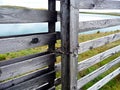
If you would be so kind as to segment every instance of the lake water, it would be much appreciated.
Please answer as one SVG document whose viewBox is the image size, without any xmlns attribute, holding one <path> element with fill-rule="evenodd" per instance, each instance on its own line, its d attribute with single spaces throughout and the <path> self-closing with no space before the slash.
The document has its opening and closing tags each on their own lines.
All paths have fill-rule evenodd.
<svg viewBox="0 0 120 90">
<path fill-rule="evenodd" d="M 47 32 L 48 30 L 48 24 L 46 23 L 32 23 L 30 24 L 0 24 L 0 36 L 7 36 L 14 35 L 25 34 L 36 33 Z M 106 19 L 115 18 L 120 18 L 120 17 L 116 16 L 103 15 L 99 15 L 95 14 L 97 15 L 93 14 L 95 15 L 91 14 L 80 14 L 79 21 L 83 21 L 98 20 Z M 108 31 L 119 30 L 120 28 L 120 26 L 117 26 L 113 27 L 107 28 L 95 30 L 87 32 L 82 33 L 84 34 L 93 33 L 99 30 L 100 31 L 104 32 Z M 58 21 L 56 24 L 56 30 L 59 31 L 60 31 L 60 24 Z"/>
</svg>

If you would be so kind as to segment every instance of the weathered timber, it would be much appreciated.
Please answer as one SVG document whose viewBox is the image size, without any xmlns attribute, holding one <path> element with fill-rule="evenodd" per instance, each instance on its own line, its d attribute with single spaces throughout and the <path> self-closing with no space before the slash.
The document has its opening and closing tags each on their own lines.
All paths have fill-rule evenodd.
<svg viewBox="0 0 120 90">
<path fill-rule="evenodd" d="M 6 89 L 7 90 L 34 90 L 38 87 L 46 83 L 48 83 L 48 81 L 52 80 L 53 76 L 53 73 L 56 71 L 53 71 L 46 74 L 44 74 L 42 75 L 27 81 L 19 84 Z"/>
<path fill-rule="evenodd" d="M 29 73 L 26 75 L 26 74 L 21 76 L 21 77 L 11 79 L 7 81 L 3 82 L 0 83 L 0 90 L 3 89 L 8 88 L 14 85 L 17 85 L 18 84 L 26 81 L 39 76 L 44 74 L 48 72 L 48 69 L 42 69 L 44 70 L 39 70 Z"/>
<path fill-rule="evenodd" d="M 55 62 L 55 56 L 52 52 L 52 54 L 49 54 L 45 55 L 32 58 L 24 61 L 8 65 L 0 67 L 0 72 L 1 70 L 0 77 L 0 81 L 7 80 L 5 79 L 11 78 L 16 76 L 21 75 L 28 72 L 38 69 L 42 68 L 43 67 L 51 64 Z"/>
<path fill-rule="evenodd" d="M 117 46 L 113 48 L 103 52 L 92 57 L 82 61 L 78 63 L 78 71 L 81 71 L 88 68 L 93 65 L 98 63 L 102 61 L 108 57 L 113 55 L 117 53 L 118 52 L 120 52 L 120 45 L 118 46 Z"/>
<path fill-rule="evenodd" d="M 43 53 L 38 53 L 30 55 L 25 56 L 12 59 L 8 60 L 1 60 L 0 63 L 0 67 L 7 65 L 13 64 L 19 62 L 27 60 L 33 58 L 47 54 L 49 54 L 49 52 L 41 52 Z"/>
<path fill-rule="evenodd" d="M 77 62 L 78 56 L 77 58 L 78 50 L 77 51 L 78 43 L 78 33 L 79 13 L 77 7 L 78 9 L 78 0 L 61 0 L 61 32 L 62 38 L 61 36 L 62 44 L 62 52 L 65 52 L 62 55 L 62 70 L 61 68 L 62 72 L 62 90 L 77 90 Z"/>
<path fill-rule="evenodd" d="M 120 67 L 114 71 L 99 81 L 89 88 L 86 90 L 98 90 L 99 89 L 111 80 L 115 77 L 120 74 Z"/>
<path fill-rule="evenodd" d="M 100 62 L 101 61 L 102 61 L 110 56 L 112 56 L 112 55 L 117 53 L 120 52 L 120 46 L 117 46 L 113 48 L 105 51 L 96 55 L 92 57 L 82 61 L 78 63 L 78 72 L 82 71 L 82 70 L 86 69 L 95 64 Z M 59 64 L 56 64 L 56 71 L 60 71 L 61 69 L 61 63 L 57 63 Z"/>
<path fill-rule="evenodd" d="M 47 90 L 55 90 L 55 86 L 52 87 Z"/>
<path fill-rule="evenodd" d="M 61 84 L 61 78 L 57 78 L 56 80 L 55 78 L 55 86 L 57 86 Z"/>
<path fill-rule="evenodd" d="M 55 12 L 56 10 L 56 0 L 48 0 L 48 11 L 50 11 Z M 48 31 L 49 33 L 53 33 L 56 32 L 55 29 L 55 21 L 51 22 L 53 21 L 49 21 L 48 24 Z M 54 43 L 50 43 L 48 46 L 49 52 L 54 52 L 55 50 L 55 41 Z M 55 86 L 54 85 L 54 81 L 56 77 L 56 73 L 54 73 L 53 78 L 53 80 L 52 78 L 50 82 L 49 80 L 49 87 Z M 53 64 L 49 65 L 49 69 L 50 71 L 55 70 L 55 63 L 51 63 Z M 54 88 L 53 90 L 55 90 Z M 56 15 L 56 17 L 57 17 L 57 16 Z M 55 38 L 56 40 L 56 37 Z"/>
<path fill-rule="evenodd" d="M 92 50 L 91 49 L 99 47 L 107 44 L 115 41 L 120 40 L 120 33 L 116 33 L 114 34 L 102 37 L 95 39 L 84 42 L 80 43 L 79 45 L 79 49 L 78 50 L 79 54 L 80 54 L 88 50 Z"/>
<path fill-rule="evenodd" d="M 45 33 L 47 34 L 43 34 L 29 35 L 22 36 L 12 37 L 14 36 L 10 37 L 6 38 L 8 37 L 1 37 L 0 40 L 0 53 L 4 53 L 16 51 L 20 50 L 25 49 L 31 48 L 44 45 L 48 45 L 47 44 L 56 42 L 56 38 L 54 37 L 56 37 L 56 33 L 49 33 L 51 34 Z M 6 48 L 3 48 L 4 47 Z"/>
<path fill-rule="evenodd" d="M 79 2 L 79 7 L 77 8 L 82 9 L 120 9 L 120 1 L 118 0 L 88 0 L 90 1 L 84 0 L 77 0 L 79 1 L 78 4 Z M 61 0 L 56 0 L 59 1 L 63 1 Z"/>
<path fill-rule="evenodd" d="M 106 19 L 108 18 L 101 20 L 95 20 L 87 21 L 83 21 L 79 22 L 79 28 L 78 32 L 80 33 L 81 32 L 89 31 L 97 29 L 105 28 L 115 26 L 120 25 L 120 18 Z"/>
<path fill-rule="evenodd" d="M 79 89 L 89 82 L 94 79 L 101 74 L 108 70 L 112 67 L 119 63 L 120 63 L 120 57 L 118 57 L 118 58 L 112 61 L 97 69 L 91 73 L 78 80 L 78 89 Z M 93 90 L 97 90 L 95 89 L 90 89 Z"/>
<path fill-rule="evenodd" d="M 21 8 L 15 8 L 14 6 L 12 7 L 0 7 L 0 22 L 1 24 L 10 23 L 35 23 L 44 22 L 53 21 L 53 22 L 57 21 L 57 12 L 53 11 L 42 10 L 36 9 Z"/>
<path fill-rule="evenodd" d="M 79 0 L 79 9 L 120 9 L 120 1 L 118 0 L 88 0 L 90 1 L 86 0 Z"/>
</svg>

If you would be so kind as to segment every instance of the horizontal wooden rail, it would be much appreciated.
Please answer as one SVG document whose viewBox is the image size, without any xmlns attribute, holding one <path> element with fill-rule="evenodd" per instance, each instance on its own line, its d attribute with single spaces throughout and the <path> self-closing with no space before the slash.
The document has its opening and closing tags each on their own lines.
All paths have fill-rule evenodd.
<svg viewBox="0 0 120 90">
<path fill-rule="evenodd" d="M 28 72 L 38 69 L 42 68 L 43 67 L 51 64 L 55 62 L 55 57 L 54 53 L 49 54 L 45 55 L 32 58 L 24 61 L 8 65 L 0 67 L 0 72 L 1 70 L 0 77 L 0 81 L 6 80 L 7 79 L 12 78 L 16 76 L 21 75 Z"/>
<path fill-rule="evenodd" d="M 120 57 L 118 57 L 118 58 L 108 63 L 101 67 L 89 74 L 78 80 L 78 90 L 86 84 L 101 74 L 108 70 L 115 65 L 119 63 L 120 63 Z M 97 90 L 95 89 L 90 89 L 93 90 Z"/>
<path fill-rule="evenodd" d="M 120 9 L 120 1 L 116 0 L 90 0 L 88 1 L 84 0 L 79 0 L 79 8 L 82 9 Z"/>
<path fill-rule="evenodd" d="M 78 2 L 79 6 L 79 7 L 76 8 L 83 9 L 120 9 L 120 1 L 116 0 L 88 0 L 90 1 L 84 0 L 78 0 L 79 4 Z M 55 0 L 58 1 L 62 1 L 60 0 Z"/>
<path fill-rule="evenodd" d="M 24 82 L 31 79 L 42 75 L 48 72 L 50 70 L 46 69 L 42 69 L 44 70 L 39 70 L 29 73 L 26 75 L 26 74 L 21 76 L 21 77 L 14 78 L 7 81 L 3 82 L 0 83 L 0 89 L 3 89 L 8 88 L 14 85 L 16 85 L 20 83 Z"/>
<path fill-rule="evenodd" d="M 98 90 L 99 89 L 111 80 L 115 77 L 120 74 L 120 67 L 108 75 L 98 82 L 86 90 Z"/>
<path fill-rule="evenodd" d="M 58 33 L 46 33 L 44 34 L 38 34 L 30 35 L 26 35 L 20 36 L 22 35 L 7 37 L 0 37 L 0 53 L 4 53 L 16 51 L 26 49 L 35 47 L 50 44 L 48 43 L 52 43 L 56 42 L 57 37 Z M 3 48 L 4 47 L 6 48 Z"/>
<path fill-rule="evenodd" d="M 78 50 L 79 54 L 80 54 L 84 52 L 92 49 L 95 48 L 102 46 L 115 41 L 120 40 L 120 33 L 115 33 L 117 34 L 114 34 L 102 37 L 95 39 L 84 42 L 80 43 L 79 45 L 79 49 Z"/>
<path fill-rule="evenodd" d="M 83 21 L 79 22 L 79 31 L 77 32 L 81 33 L 79 32 L 84 32 L 93 30 L 98 29 L 110 27 L 120 25 L 120 18 L 106 19 L 108 18 L 101 20 L 95 20 L 87 21 Z"/>
<path fill-rule="evenodd" d="M 78 33 L 89 31 L 98 29 L 110 27 L 120 25 L 120 18 L 118 17 L 114 18 L 107 18 L 107 17 L 104 19 L 96 20 L 92 20 L 80 21 L 79 24 L 79 28 Z M 58 12 L 57 19 L 59 22 L 60 20 L 60 12 Z M 109 17 L 109 15 L 107 16 Z"/>
<path fill-rule="evenodd" d="M 112 55 L 117 53 L 120 52 L 120 45 L 118 46 L 117 46 L 104 52 L 103 52 L 92 57 L 82 61 L 78 63 L 78 71 L 81 71 L 88 68 L 93 65 L 98 63 L 102 61 L 110 56 L 112 56 Z"/>
<path fill-rule="evenodd" d="M 54 75 L 54 72 L 56 71 L 52 71 L 46 74 L 44 74 L 35 78 L 32 79 L 24 82 L 11 87 L 5 90 L 17 90 L 19 87 L 19 90 L 35 90 L 40 86 L 46 83 L 47 83 L 53 79 Z"/>
<path fill-rule="evenodd" d="M 118 46 L 117 46 L 108 50 L 106 50 L 106 51 L 96 55 L 92 57 L 82 61 L 78 63 L 78 72 L 79 72 L 90 67 L 91 66 L 100 62 L 101 61 L 102 61 L 110 56 L 111 56 L 116 53 L 120 52 L 120 45 Z M 61 63 L 57 63 L 59 64 L 56 64 L 56 71 L 60 71 L 61 69 Z"/>
<path fill-rule="evenodd" d="M 38 53 L 30 55 L 20 57 L 8 60 L 4 60 L 0 61 L 0 67 L 7 65 L 8 65 L 20 62 L 33 58 L 47 54 L 51 54 L 48 52 L 41 52 L 43 53 Z"/>
<path fill-rule="evenodd" d="M 3 24 L 6 23 L 4 24 L 9 23 L 33 23 L 46 22 L 50 22 L 48 21 L 52 22 L 53 20 L 53 22 L 57 21 L 57 12 L 53 12 L 46 10 L 32 9 L 18 7 L 14 7 L 14 6 L 12 7 L 0 7 L 0 24 Z"/>
</svg>

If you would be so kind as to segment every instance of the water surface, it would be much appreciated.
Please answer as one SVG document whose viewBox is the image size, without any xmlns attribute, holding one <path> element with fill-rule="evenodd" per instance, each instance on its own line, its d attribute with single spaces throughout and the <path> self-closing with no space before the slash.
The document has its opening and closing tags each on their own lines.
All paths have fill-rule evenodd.
<svg viewBox="0 0 120 90">
<path fill-rule="evenodd" d="M 48 24 L 46 23 L 30 23 L 32 24 L 28 23 L 30 24 L 0 24 L 0 36 L 8 36 L 13 35 L 28 34 L 35 33 L 48 32 Z M 92 14 L 80 14 L 79 17 L 79 21 L 83 21 L 98 20 L 106 19 L 115 18 L 120 18 L 119 16 L 102 15 Z M 97 32 L 98 30 L 101 31 L 111 31 L 120 29 L 120 26 L 117 26 L 113 27 L 101 29 L 98 29 Z M 59 31 L 60 31 L 60 24 L 58 21 L 56 24 L 56 30 Z M 88 32 L 84 32 L 84 34 L 87 33 L 92 33 L 96 32 L 96 30 Z"/>
</svg>

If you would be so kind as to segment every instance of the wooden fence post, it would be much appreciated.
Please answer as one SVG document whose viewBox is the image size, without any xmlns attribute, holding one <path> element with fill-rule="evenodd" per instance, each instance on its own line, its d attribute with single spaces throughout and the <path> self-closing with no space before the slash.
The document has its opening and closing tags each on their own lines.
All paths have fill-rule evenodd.
<svg viewBox="0 0 120 90">
<path fill-rule="evenodd" d="M 79 22 L 79 16 L 78 3 L 76 3 L 80 0 L 61 0 L 61 29 L 62 50 L 63 54 L 62 55 L 62 72 L 61 70 L 62 74 L 62 90 L 77 90 L 77 68 L 78 52 L 78 32 L 79 26 L 78 28 Z"/>
<path fill-rule="evenodd" d="M 56 0 L 48 0 L 48 10 L 51 11 L 55 11 L 56 9 Z M 48 23 L 48 32 L 51 33 L 55 32 L 55 23 L 56 22 L 52 21 Z M 51 43 L 53 44 L 49 44 L 49 49 L 48 47 L 49 51 L 50 52 L 54 52 L 55 48 L 55 43 Z M 57 74 L 53 73 L 54 76 L 52 77 L 54 77 L 52 81 L 49 82 L 49 87 L 53 87 L 54 86 L 54 82 L 56 75 Z M 50 65 L 49 64 L 49 69 L 50 71 L 55 70 L 55 63 L 54 63 Z M 58 17 L 56 15 L 55 19 Z M 52 89 L 55 90 L 55 89 L 56 88 Z M 56 21 L 57 20 L 55 20 L 55 21 Z M 56 58 L 56 57 L 55 56 L 55 58 Z"/>
</svg>

